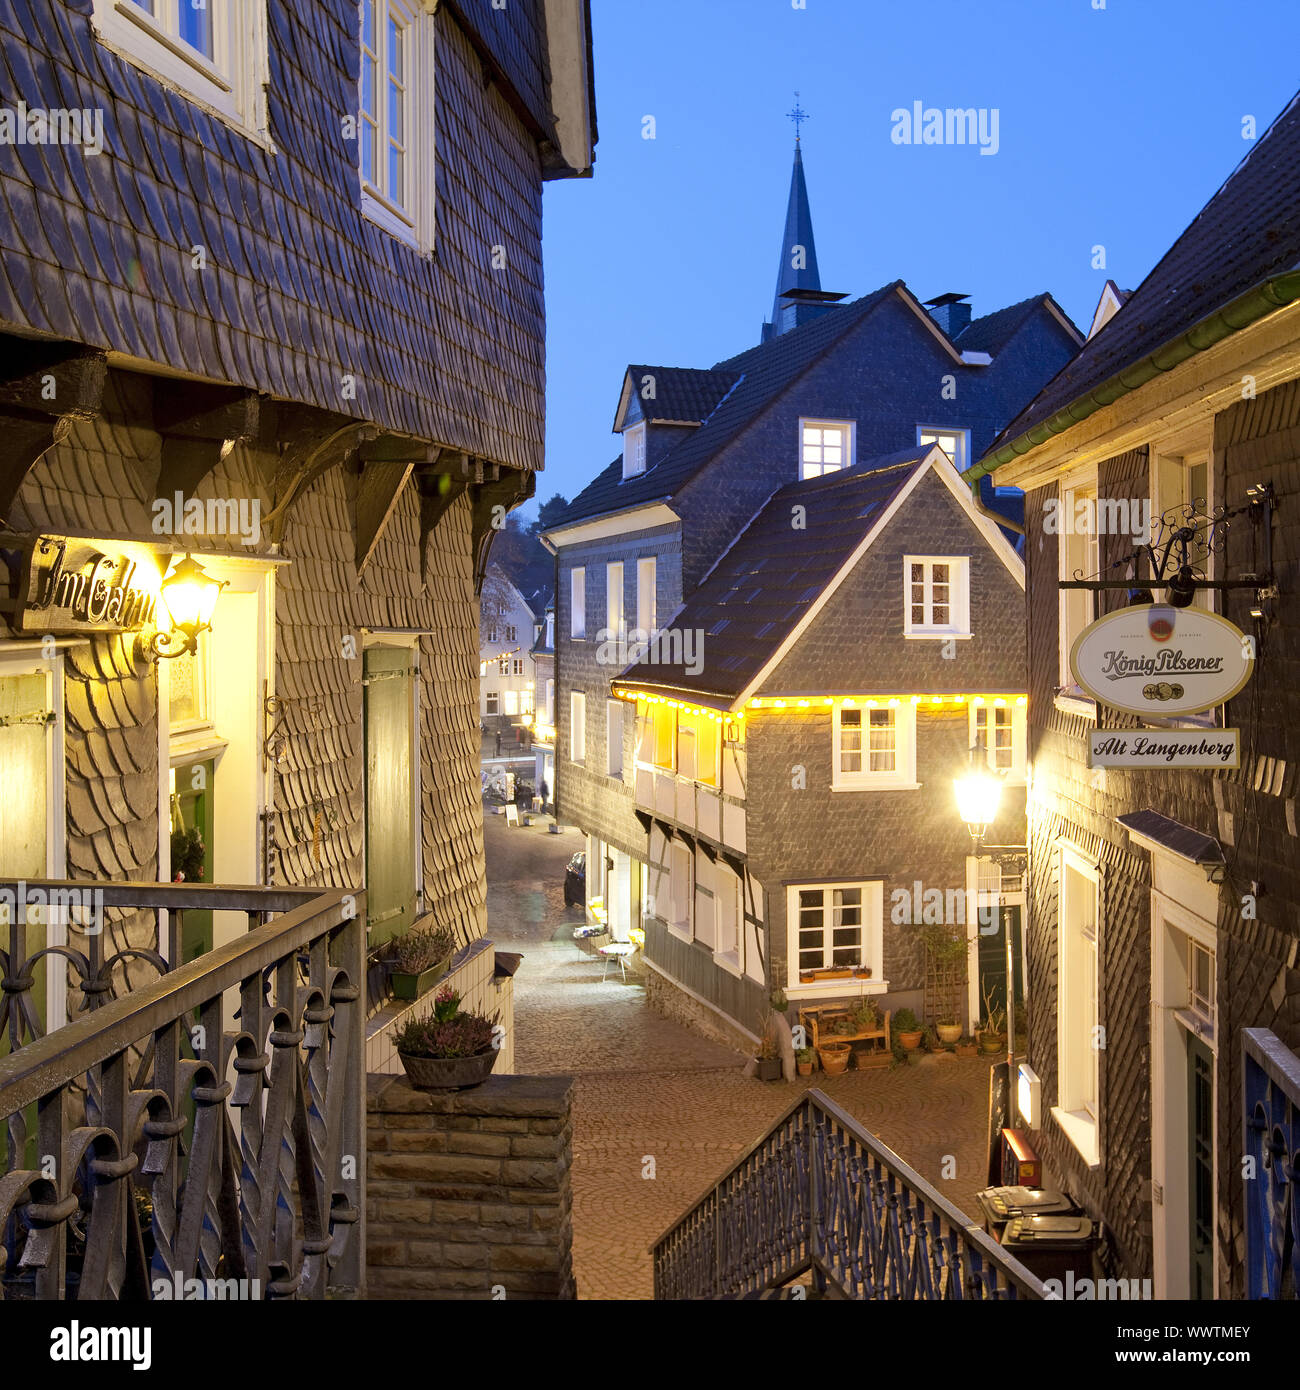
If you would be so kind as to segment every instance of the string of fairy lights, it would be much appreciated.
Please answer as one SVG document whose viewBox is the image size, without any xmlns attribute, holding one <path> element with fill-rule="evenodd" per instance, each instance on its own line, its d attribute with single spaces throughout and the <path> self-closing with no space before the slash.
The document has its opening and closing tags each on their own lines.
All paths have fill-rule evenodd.
<svg viewBox="0 0 1300 1390">
<path fill-rule="evenodd" d="M 705 718 L 727 725 L 743 723 L 748 715 L 754 711 L 825 710 L 836 708 L 900 708 L 907 703 L 918 709 L 927 706 L 933 714 L 945 707 L 956 709 L 965 707 L 1022 708 L 1027 707 L 1027 695 L 1013 693 L 991 694 L 956 693 L 801 697 L 797 696 L 776 697 L 768 696 L 751 698 L 743 709 L 729 711 L 713 709 L 648 691 L 614 688 L 616 698 L 651 705 L 661 705 L 691 716 Z"/>
</svg>

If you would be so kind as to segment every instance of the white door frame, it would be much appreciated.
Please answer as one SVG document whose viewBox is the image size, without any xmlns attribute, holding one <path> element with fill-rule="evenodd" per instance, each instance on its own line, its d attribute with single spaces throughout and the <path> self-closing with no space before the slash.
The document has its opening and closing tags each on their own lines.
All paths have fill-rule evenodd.
<svg viewBox="0 0 1300 1390">
<path fill-rule="evenodd" d="M 1156 1299 L 1186 1299 L 1190 1288 L 1188 1245 L 1191 1217 L 1186 1137 L 1188 1128 L 1186 1026 L 1176 1015 L 1188 1005 L 1186 938 L 1191 937 L 1215 953 L 1216 990 L 1221 958 L 1217 942 L 1218 887 L 1206 880 L 1203 870 L 1151 844 L 1153 887 L 1150 895 L 1151 959 L 1151 1104 L 1153 1283 Z M 1213 1283 L 1216 1291 L 1221 1286 L 1218 1239 L 1213 1240 Z M 1215 1057 L 1215 1110 L 1217 1106 L 1217 1037 L 1201 1037 Z M 1213 1206 L 1217 1221 L 1219 1180 L 1216 1133 Z"/>
</svg>

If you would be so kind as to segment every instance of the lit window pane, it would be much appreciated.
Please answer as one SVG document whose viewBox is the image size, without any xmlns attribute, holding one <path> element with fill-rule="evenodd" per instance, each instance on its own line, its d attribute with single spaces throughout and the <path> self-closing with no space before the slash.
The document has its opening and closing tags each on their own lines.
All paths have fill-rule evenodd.
<svg viewBox="0 0 1300 1390">
<path fill-rule="evenodd" d="M 803 450 L 803 462 L 814 464 L 820 462 L 820 451 L 819 447 L 806 444 Z"/>
</svg>

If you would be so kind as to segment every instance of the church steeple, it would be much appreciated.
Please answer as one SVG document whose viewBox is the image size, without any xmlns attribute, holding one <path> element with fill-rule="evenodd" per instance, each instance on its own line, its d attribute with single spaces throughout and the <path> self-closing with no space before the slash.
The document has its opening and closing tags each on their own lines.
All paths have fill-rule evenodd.
<svg viewBox="0 0 1300 1390">
<path fill-rule="evenodd" d="M 796 137 L 790 189 L 771 319 L 763 328 L 763 341 L 779 335 L 827 309 L 844 296 L 836 294 L 829 295 L 822 291 L 817 260 L 810 205 L 804 171 L 799 126 L 808 117 L 799 106 L 796 92 L 796 106 L 789 116 L 796 124 Z"/>
</svg>

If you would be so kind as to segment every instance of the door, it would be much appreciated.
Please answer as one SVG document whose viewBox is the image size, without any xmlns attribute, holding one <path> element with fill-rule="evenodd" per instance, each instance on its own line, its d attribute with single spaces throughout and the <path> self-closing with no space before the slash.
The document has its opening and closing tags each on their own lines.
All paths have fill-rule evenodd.
<svg viewBox="0 0 1300 1390">
<path fill-rule="evenodd" d="M 980 1012 L 982 1017 L 985 1008 L 984 1001 L 988 997 L 994 1009 L 1006 1010 L 1006 933 L 1009 928 L 1012 934 L 1015 998 L 1018 1016 L 1022 1017 L 1024 995 L 1023 978 L 1022 907 L 1017 904 L 997 908 L 997 930 L 986 935 L 982 925 L 978 939 L 980 991 Z"/>
<path fill-rule="evenodd" d="M 216 763 L 214 758 L 174 768 L 175 783 L 172 797 L 171 860 L 173 877 L 183 873 L 185 882 L 214 883 L 213 867 L 217 848 L 214 842 L 214 814 L 213 793 Z M 184 912 L 181 929 L 182 963 L 187 963 L 214 948 L 213 912 L 192 910 Z"/>
<path fill-rule="evenodd" d="M 368 645 L 364 653 L 366 775 L 366 810 L 367 922 L 371 947 L 410 928 L 416 917 L 416 884 L 413 758 L 414 702 L 414 651 L 407 646 Z"/>
<path fill-rule="evenodd" d="M 1189 1296 L 1193 1299 L 1208 1300 L 1213 1298 L 1213 1202 L 1214 1186 L 1213 1151 L 1214 1058 L 1210 1050 L 1200 1038 L 1187 1031 L 1188 1075 L 1189 1244 L 1190 1280 Z"/>
</svg>

